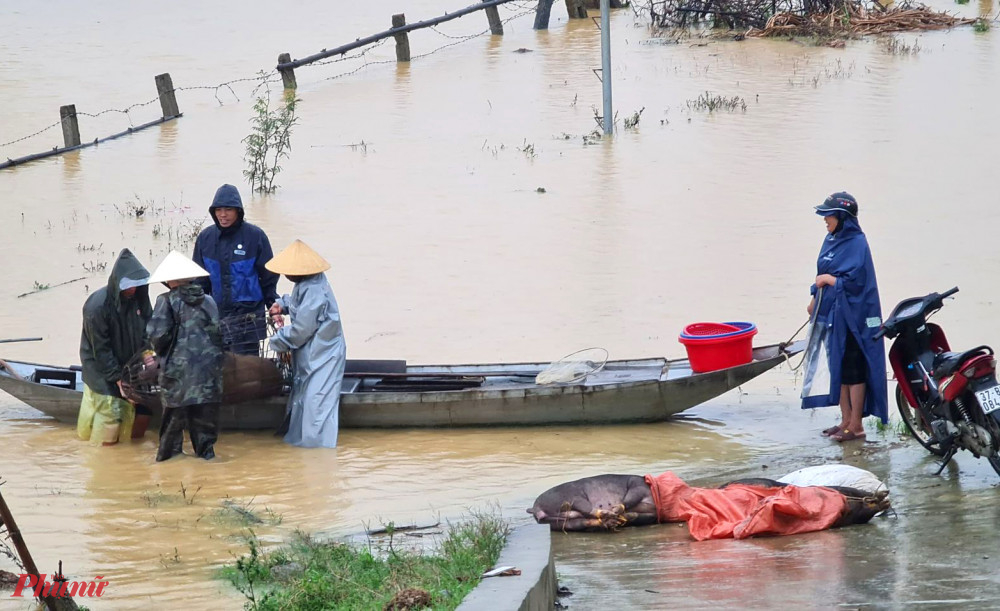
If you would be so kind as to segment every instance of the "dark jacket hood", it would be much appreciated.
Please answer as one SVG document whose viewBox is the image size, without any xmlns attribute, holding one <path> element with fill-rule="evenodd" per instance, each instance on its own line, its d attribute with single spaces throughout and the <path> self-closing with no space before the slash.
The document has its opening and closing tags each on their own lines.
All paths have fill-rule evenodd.
<svg viewBox="0 0 1000 611">
<path fill-rule="evenodd" d="M 245 213 L 241 197 L 238 190 L 235 186 L 229 184 L 225 184 L 218 188 L 209 209 L 210 215 L 217 228 L 221 231 L 227 232 L 235 230 L 243 222 Z M 238 221 L 228 228 L 222 228 L 217 221 L 214 209 L 221 207 L 230 207 L 238 210 Z"/>
<path fill-rule="evenodd" d="M 148 280 L 150 275 L 147 270 L 127 248 L 122 250 L 114 264 L 108 281 L 107 300 L 117 309 L 121 302 L 121 291 L 131 288 L 137 288 L 135 298 L 144 303 L 148 303 Z"/>
<path fill-rule="evenodd" d="M 205 293 L 203 289 L 199 284 L 193 283 L 189 283 L 176 288 L 181 299 L 187 304 L 192 306 L 196 306 L 202 303 L 205 299 Z"/>
</svg>

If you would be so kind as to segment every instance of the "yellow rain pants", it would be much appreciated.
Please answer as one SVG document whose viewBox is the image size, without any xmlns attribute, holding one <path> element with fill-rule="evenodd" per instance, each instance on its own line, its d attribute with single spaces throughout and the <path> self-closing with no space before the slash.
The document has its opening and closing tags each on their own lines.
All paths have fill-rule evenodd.
<svg viewBox="0 0 1000 611">
<path fill-rule="evenodd" d="M 78 436 L 82 439 L 98 445 L 107 440 L 104 437 L 104 428 L 110 425 L 120 424 L 117 440 L 130 440 L 135 417 L 135 407 L 125 399 L 99 394 L 93 391 L 85 384 L 83 396 L 79 412 L 77 428 Z"/>
</svg>

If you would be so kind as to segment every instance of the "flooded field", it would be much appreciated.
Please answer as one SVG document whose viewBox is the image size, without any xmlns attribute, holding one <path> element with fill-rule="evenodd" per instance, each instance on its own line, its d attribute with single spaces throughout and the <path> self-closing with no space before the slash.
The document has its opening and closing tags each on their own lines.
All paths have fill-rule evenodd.
<svg viewBox="0 0 1000 611">
<path fill-rule="evenodd" d="M 241 187 L 249 220 L 265 229 L 277 250 L 300 237 L 329 260 L 351 358 L 397 358 L 415 362 L 543 361 L 596 344 L 616 358 L 682 355 L 678 331 L 697 320 L 751 320 L 760 327 L 757 344 L 784 341 L 802 323 L 824 226 L 810 208 L 843 188 L 857 196 L 878 272 L 884 311 L 904 297 L 961 286 L 937 318 L 954 346 L 999 345 L 996 230 L 1000 215 L 994 183 L 1000 65 L 996 28 L 899 35 L 920 52 L 894 56 L 875 40 L 851 41 L 842 50 L 786 41 L 659 41 L 626 10 L 613 19 L 613 79 L 619 120 L 642 109 L 640 124 L 603 143 L 585 144 L 599 100 L 599 32 L 590 20 L 569 22 L 557 2 L 550 31 L 532 31 L 530 14 L 508 21 L 504 37 L 461 38 L 487 29 L 479 14 L 411 35 L 414 62 L 397 67 L 391 42 L 358 59 L 298 69 L 300 119 L 274 195 L 252 196 L 241 175 L 258 70 L 270 71 L 281 51 L 298 58 L 386 28 L 398 6 L 372 2 L 347 8 L 306 1 L 278 17 L 270 3 L 181 3 L 157 8 L 110 0 L 91 6 L 60 0 L 46 5 L 2 5 L 0 158 L 30 154 L 61 144 L 59 127 L 19 140 L 57 122 L 59 105 L 76 103 L 84 141 L 158 118 L 159 108 L 154 99 L 154 75 L 171 72 L 183 117 L 172 123 L 74 153 L 0 172 L 0 247 L 7 287 L 0 294 L 0 338 L 44 336 L 43 342 L 4 345 L 0 357 L 58 364 L 77 363 L 83 299 L 103 283 L 119 249 L 129 246 L 150 269 L 173 247 L 188 252 L 216 187 L 227 182 Z M 448 431 L 342 431 L 338 450 L 304 452 L 267 434 L 224 434 L 212 464 L 187 458 L 156 465 L 153 440 L 109 449 L 94 449 L 6 395 L 0 395 L 0 476 L 5 494 L 38 562 L 49 572 L 60 558 L 75 577 L 108 577 L 107 609 L 241 608 L 240 597 L 213 572 L 240 551 L 245 524 L 232 519 L 225 503 L 252 508 L 264 521 L 252 526 L 265 542 L 278 542 L 298 528 L 342 537 L 383 521 L 424 522 L 494 503 L 517 524 L 536 494 L 559 482 L 604 472 L 655 473 L 669 468 L 688 480 L 709 482 L 843 459 L 889 479 L 897 514 L 864 527 L 778 540 L 690 544 L 683 528 L 669 526 L 555 539 L 558 572 L 576 594 L 564 601 L 574 607 L 819 607 L 986 606 L 998 596 L 990 531 L 997 518 L 997 475 L 967 454 L 939 477 L 921 448 L 873 433 L 863 450 L 833 445 L 816 434 L 834 415 L 799 411 L 795 376 L 783 367 L 670 423 L 639 426 Z M 687 104 L 703 93 L 742 97 L 746 111 L 702 113 Z M 409 22 L 436 15 L 464 3 L 422 0 L 405 5 Z M 971 16 L 995 14 L 992 1 L 958 5 L 938 0 L 936 7 Z M 0 594 L 0 609 L 25 607 Z M 505 19 L 533 7 L 500 8 Z"/>
</svg>

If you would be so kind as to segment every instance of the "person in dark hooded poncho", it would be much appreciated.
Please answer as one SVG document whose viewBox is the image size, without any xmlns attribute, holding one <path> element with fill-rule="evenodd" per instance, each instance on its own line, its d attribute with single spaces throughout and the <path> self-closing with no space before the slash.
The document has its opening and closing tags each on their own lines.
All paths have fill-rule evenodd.
<svg viewBox="0 0 1000 611">
<path fill-rule="evenodd" d="M 123 249 L 114 264 L 106 287 L 99 288 L 87 299 L 83 308 L 83 324 L 80 353 L 84 392 L 78 417 L 77 429 L 79 438 L 96 443 L 110 445 L 131 437 L 135 420 L 135 408 L 122 397 L 120 384 L 124 366 L 134 354 L 142 348 L 145 340 L 145 327 L 151 313 L 148 291 L 149 272 L 128 249 Z"/>
<path fill-rule="evenodd" d="M 841 422 L 825 430 L 821 433 L 839 442 L 865 438 L 862 418 L 875 415 L 884 423 L 888 422 L 887 389 L 884 340 L 874 338 L 881 325 L 881 307 L 872 257 L 868 242 L 857 221 L 858 205 L 854 197 L 844 191 L 830 196 L 816 208 L 816 213 L 824 217 L 828 232 L 819 254 L 816 279 L 811 288 L 813 298 L 807 309 L 813 321 L 807 353 L 802 408 L 810 408 L 839 405 L 841 409 Z"/>
<path fill-rule="evenodd" d="M 266 269 L 264 264 L 274 256 L 267 236 L 262 229 L 244 220 L 244 209 L 238 189 L 234 185 L 224 184 L 217 191 L 208 210 L 214 224 L 202 230 L 196 240 L 192 260 L 210 273 L 208 277 L 198 279 L 198 283 L 217 303 L 223 324 L 225 350 L 240 354 L 259 354 L 259 342 L 266 337 L 266 311 L 278 297 L 276 289 L 279 276 Z"/>
</svg>

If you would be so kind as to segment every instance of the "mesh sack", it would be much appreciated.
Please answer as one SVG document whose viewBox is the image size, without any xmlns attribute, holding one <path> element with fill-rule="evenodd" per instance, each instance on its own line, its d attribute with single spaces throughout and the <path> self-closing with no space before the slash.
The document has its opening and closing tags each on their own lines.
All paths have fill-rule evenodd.
<svg viewBox="0 0 1000 611">
<path fill-rule="evenodd" d="M 586 377 L 603 369 L 608 359 L 608 352 L 602 348 L 589 348 L 575 352 L 552 363 L 536 376 L 535 381 L 539 385 L 563 383 L 573 383 L 583 381 Z"/>
</svg>

